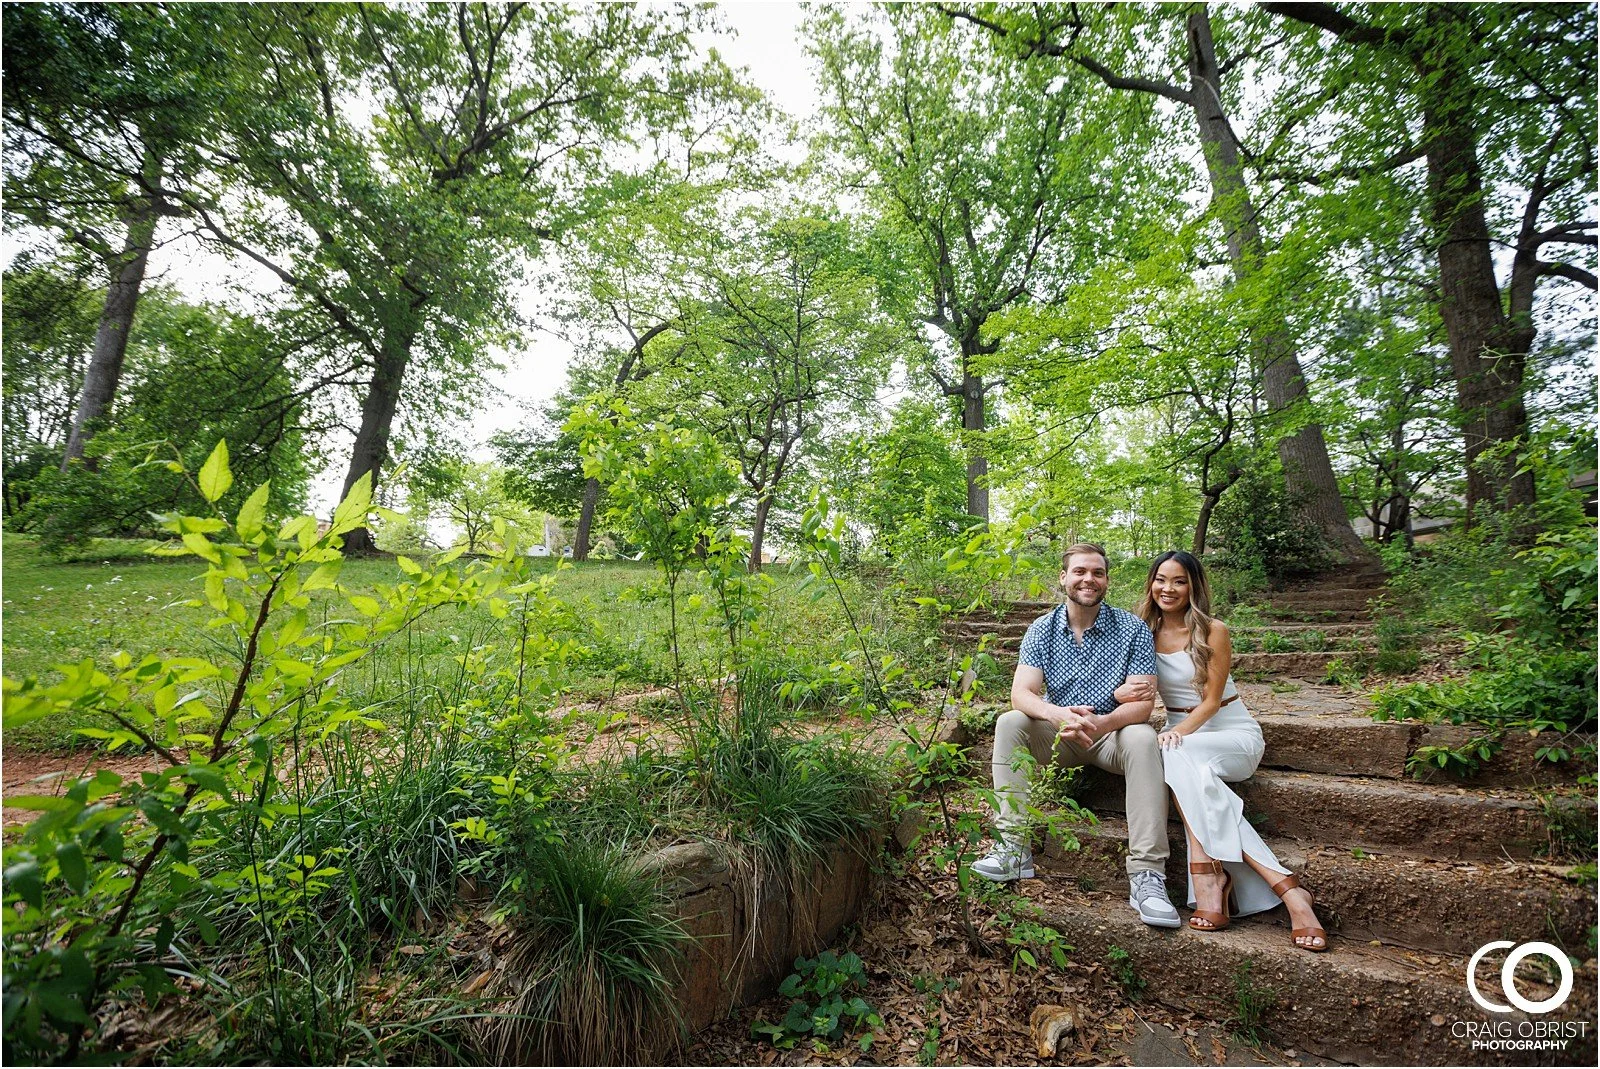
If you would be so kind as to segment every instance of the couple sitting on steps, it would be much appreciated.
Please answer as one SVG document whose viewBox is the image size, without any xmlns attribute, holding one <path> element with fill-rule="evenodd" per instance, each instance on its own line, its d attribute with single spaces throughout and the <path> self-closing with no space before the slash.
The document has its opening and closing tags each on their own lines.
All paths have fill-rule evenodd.
<svg viewBox="0 0 1600 1069">
<path fill-rule="evenodd" d="M 1172 550 L 1155 559 L 1137 615 L 1103 604 L 1107 589 L 1107 558 L 1101 547 L 1083 542 L 1066 550 L 1059 580 L 1068 602 L 1033 622 L 1023 641 L 1011 694 L 1013 709 L 997 719 L 992 774 L 1001 806 L 998 848 L 971 868 L 991 880 L 1007 881 L 1034 876 L 1025 815 L 1028 775 L 1015 757 L 1025 747 L 1037 762 L 1095 766 L 1125 776 L 1130 904 L 1147 925 L 1178 928 L 1181 921 L 1167 894 L 1164 873 L 1168 857 L 1167 790 L 1171 790 L 1188 835 L 1190 927 L 1203 932 L 1226 928 L 1231 916 L 1265 911 L 1283 901 L 1289 912 L 1294 946 L 1310 951 L 1325 951 L 1328 939 L 1313 910 L 1312 897 L 1280 863 L 1243 815 L 1243 801 L 1225 784 L 1244 780 L 1254 772 L 1264 752 L 1263 734 L 1238 696 L 1230 674 L 1231 642 L 1227 626 L 1211 617 L 1208 585 L 1200 562 L 1188 553 Z M 1158 690 L 1166 707 L 1167 728 L 1158 734 L 1149 724 Z"/>
</svg>

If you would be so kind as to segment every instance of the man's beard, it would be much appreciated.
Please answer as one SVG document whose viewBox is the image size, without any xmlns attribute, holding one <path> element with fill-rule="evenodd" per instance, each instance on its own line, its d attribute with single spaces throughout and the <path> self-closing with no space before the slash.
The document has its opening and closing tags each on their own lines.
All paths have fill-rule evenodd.
<svg viewBox="0 0 1600 1069">
<path fill-rule="evenodd" d="M 1080 592 L 1076 587 L 1069 587 L 1066 592 L 1068 599 L 1084 607 L 1096 607 L 1102 603 L 1106 593 L 1104 589 L 1095 590 L 1087 592 Z M 1085 600 L 1086 597 L 1093 600 Z"/>
</svg>

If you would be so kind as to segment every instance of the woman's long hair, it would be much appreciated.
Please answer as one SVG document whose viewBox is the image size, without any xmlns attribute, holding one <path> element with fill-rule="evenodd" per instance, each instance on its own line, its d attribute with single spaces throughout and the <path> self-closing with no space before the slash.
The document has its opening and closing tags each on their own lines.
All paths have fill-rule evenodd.
<svg viewBox="0 0 1600 1069">
<path fill-rule="evenodd" d="M 1201 563 L 1192 553 L 1173 549 L 1158 556 L 1149 569 L 1138 614 L 1154 634 L 1160 631 L 1163 620 L 1162 613 L 1152 594 L 1153 583 L 1161 566 L 1169 561 L 1177 561 L 1186 573 L 1189 581 L 1189 604 L 1185 614 L 1185 623 L 1189 631 L 1188 649 L 1194 664 L 1194 682 L 1197 690 L 1203 691 L 1208 678 L 1213 653 L 1210 644 L 1212 622 L 1209 584 Z"/>
</svg>

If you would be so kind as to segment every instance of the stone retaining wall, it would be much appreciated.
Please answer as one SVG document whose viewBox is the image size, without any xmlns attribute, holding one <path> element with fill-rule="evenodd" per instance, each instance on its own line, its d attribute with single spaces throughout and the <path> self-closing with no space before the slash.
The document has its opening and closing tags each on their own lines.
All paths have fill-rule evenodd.
<svg viewBox="0 0 1600 1069">
<path fill-rule="evenodd" d="M 706 842 L 665 847 L 646 863 L 661 872 L 681 923 L 693 939 L 679 968 L 675 986 L 685 1024 L 691 1034 L 726 1016 L 731 1010 L 769 996 L 792 970 L 796 956 L 812 956 L 831 943 L 843 926 L 854 920 L 871 893 L 870 848 L 864 843 L 839 843 L 792 886 L 777 873 L 752 871 L 748 864 L 733 860 L 719 847 Z"/>
</svg>

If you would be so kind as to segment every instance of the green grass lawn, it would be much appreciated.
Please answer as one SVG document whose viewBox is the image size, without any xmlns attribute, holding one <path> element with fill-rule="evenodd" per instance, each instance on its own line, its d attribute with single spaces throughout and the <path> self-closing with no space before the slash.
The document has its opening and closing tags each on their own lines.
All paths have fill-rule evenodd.
<svg viewBox="0 0 1600 1069">
<path fill-rule="evenodd" d="M 57 665 L 91 659 L 104 666 L 118 649 L 135 656 L 197 654 L 222 661 L 236 655 L 205 625 L 211 610 L 185 604 L 201 596 L 202 563 L 196 558 L 150 558 L 139 541 L 97 540 L 63 562 L 40 553 L 30 538 L 7 533 L 0 562 L 0 661 L 7 677 L 52 679 Z M 667 683 L 672 677 L 665 589 L 652 565 L 621 561 L 592 562 L 558 570 L 555 560 L 539 560 L 535 565 L 558 572 L 556 595 L 574 609 L 576 636 L 588 651 L 571 666 L 563 698 L 575 701 Z M 347 683 L 377 701 L 390 696 L 419 669 L 439 671 L 463 653 L 484 644 L 507 642 L 506 623 L 479 607 L 452 607 L 432 614 L 367 660 Z M 772 587 L 763 618 L 772 673 L 801 673 L 841 657 L 851 645 L 845 616 L 833 597 L 817 599 L 799 588 L 801 569 L 771 568 Z M 909 658 L 930 658 L 931 624 L 874 585 L 851 581 L 845 587 L 859 622 L 872 632 L 875 653 L 892 649 Z M 707 615 L 686 612 L 682 603 L 700 587 L 691 581 L 680 594 L 680 644 L 690 677 L 715 678 L 727 673 L 725 643 Z M 85 744 L 62 718 L 48 718 L 6 733 L 6 747 L 45 749 Z M 355 593 L 400 580 L 401 574 L 392 558 L 348 560 L 339 579 Z"/>
</svg>

